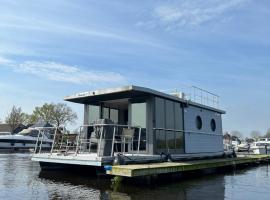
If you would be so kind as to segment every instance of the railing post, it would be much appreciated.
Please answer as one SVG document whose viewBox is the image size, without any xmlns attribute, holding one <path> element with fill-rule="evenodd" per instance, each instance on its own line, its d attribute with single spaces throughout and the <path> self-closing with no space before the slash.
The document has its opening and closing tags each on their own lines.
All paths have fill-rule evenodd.
<svg viewBox="0 0 270 200">
<path fill-rule="evenodd" d="M 35 147 L 34 153 L 37 153 L 38 143 L 39 142 L 40 130 L 38 128 L 38 135 Z"/>
<path fill-rule="evenodd" d="M 100 138 L 99 145 L 97 155 L 99 156 L 100 155 L 101 145 L 103 133 L 104 129 L 102 125 L 101 130 Z"/>
<path fill-rule="evenodd" d="M 113 156 L 114 152 L 114 148 L 115 136 L 116 126 L 114 126 L 113 135 L 112 143 L 111 154 L 111 158 Z"/>
<path fill-rule="evenodd" d="M 79 134 L 77 140 L 76 148 L 75 152 L 75 156 L 77 156 L 78 151 L 79 143 L 81 132 L 82 125 L 81 127 L 80 125 Z"/>
<path fill-rule="evenodd" d="M 41 142 L 40 142 L 39 155 L 41 152 L 42 147 L 44 136 L 44 130 L 43 130 Z M 41 131 L 40 130 L 40 132 L 41 132 Z"/>
<path fill-rule="evenodd" d="M 57 132 L 57 127 L 55 130 L 52 146 L 51 149 L 51 153 L 50 151 L 51 155 L 52 155 L 55 142 L 55 140 Z"/>
<path fill-rule="evenodd" d="M 139 154 L 140 149 L 140 145 L 141 133 L 141 128 L 140 126 L 139 131 L 138 144 L 137 154 Z"/>
</svg>

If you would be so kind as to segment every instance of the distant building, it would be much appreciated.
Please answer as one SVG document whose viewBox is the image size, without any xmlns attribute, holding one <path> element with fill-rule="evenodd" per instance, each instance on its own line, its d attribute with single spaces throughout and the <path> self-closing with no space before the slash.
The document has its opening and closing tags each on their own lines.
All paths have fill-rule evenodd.
<svg viewBox="0 0 270 200">
<path fill-rule="evenodd" d="M 234 136 L 230 134 L 227 132 L 223 135 L 223 144 L 227 145 L 234 144 L 232 145 L 237 145 L 241 144 L 241 140 L 236 136 Z"/>
</svg>

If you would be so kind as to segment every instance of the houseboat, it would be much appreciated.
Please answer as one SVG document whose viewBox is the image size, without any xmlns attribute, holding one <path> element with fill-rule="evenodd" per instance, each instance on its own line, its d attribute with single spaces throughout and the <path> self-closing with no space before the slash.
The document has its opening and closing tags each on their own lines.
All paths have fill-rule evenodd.
<svg viewBox="0 0 270 200">
<path fill-rule="evenodd" d="M 84 105 L 84 123 L 80 128 L 80 132 L 76 137 L 67 135 L 55 130 L 54 140 L 50 153 L 40 151 L 41 147 L 37 145 L 35 152 L 32 157 L 32 161 L 38 161 L 43 169 L 50 167 L 91 166 L 96 167 L 102 167 L 106 165 L 116 164 L 145 163 L 171 161 L 190 159 L 216 157 L 220 157 L 224 156 L 222 126 L 222 115 L 226 112 L 218 108 L 218 96 L 209 92 L 194 87 L 193 99 L 188 94 L 178 93 L 166 93 L 143 87 L 135 86 L 126 86 L 110 89 L 105 89 L 81 93 L 66 97 L 65 100 L 71 102 Z M 37 143 L 42 144 L 38 139 Z"/>
</svg>

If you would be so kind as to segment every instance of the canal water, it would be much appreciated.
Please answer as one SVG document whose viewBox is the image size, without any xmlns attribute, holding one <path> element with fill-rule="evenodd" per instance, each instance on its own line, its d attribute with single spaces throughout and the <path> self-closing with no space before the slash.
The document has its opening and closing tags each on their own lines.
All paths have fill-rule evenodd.
<svg viewBox="0 0 270 200">
<path fill-rule="evenodd" d="M 64 172 L 41 172 L 38 163 L 30 161 L 30 154 L 0 154 L 0 199 L 6 200 L 13 199 L 17 200 L 30 199 L 73 199 L 94 199 L 130 200 L 141 200 L 148 199 L 152 200 L 171 199 L 184 199 L 188 200 L 199 199 L 213 199 L 217 200 L 228 199 L 253 199 L 270 199 L 270 178 L 269 174 L 270 169 L 268 165 L 263 165 L 255 167 L 251 167 L 227 173 L 219 174 L 210 174 L 166 183 L 144 186 L 130 183 L 121 185 L 119 191 L 113 191 L 110 179 L 100 178 L 82 175 L 76 173 L 71 175 Z"/>
</svg>

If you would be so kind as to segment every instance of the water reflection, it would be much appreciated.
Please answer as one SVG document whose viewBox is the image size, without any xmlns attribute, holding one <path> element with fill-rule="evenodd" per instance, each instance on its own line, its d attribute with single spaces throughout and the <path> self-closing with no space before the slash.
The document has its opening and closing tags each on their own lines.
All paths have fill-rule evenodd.
<svg viewBox="0 0 270 200">
<path fill-rule="evenodd" d="M 186 179 L 172 183 L 166 183 L 147 185 L 141 185 L 137 183 L 124 183 L 116 193 L 111 189 L 111 180 L 103 177 L 99 178 L 87 175 L 81 175 L 77 173 L 57 172 L 41 172 L 38 163 L 30 162 L 30 155 L 24 154 L 0 154 L 0 199 L 81 199 L 137 200 L 151 199 L 158 200 L 164 199 L 168 200 L 173 199 L 184 199 L 188 200 L 199 199 L 213 199 L 217 200 L 226 199 L 245 199 L 257 198 L 258 194 L 260 198 L 268 197 L 270 193 L 269 178 L 269 167 L 266 165 L 254 168 L 240 170 L 233 173 L 214 175 L 209 175 Z"/>
<path fill-rule="evenodd" d="M 160 185 L 160 184 L 154 186 L 142 185 L 122 184 L 118 192 L 114 192 L 111 188 L 111 180 L 109 179 L 88 176 L 72 175 L 68 175 L 64 172 L 42 172 L 38 175 L 42 181 L 50 182 L 48 189 L 49 197 L 53 199 L 53 198 L 61 196 L 65 199 L 70 199 L 77 198 L 82 199 L 91 197 L 91 199 L 107 199 L 116 200 L 153 199 L 157 200 L 166 199 L 185 199 L 189 200 L 196 199 L 224 199 L 225 188 L 223 176 L 213 176 L 205 177 L 202 179 L 196 179 L 183 181 L 176 183 L 168 183 Z M 60 184 L 62 188 L 57 188 Z M 68 191 L 77 191 L 71 193 Z"/>
</svg>

